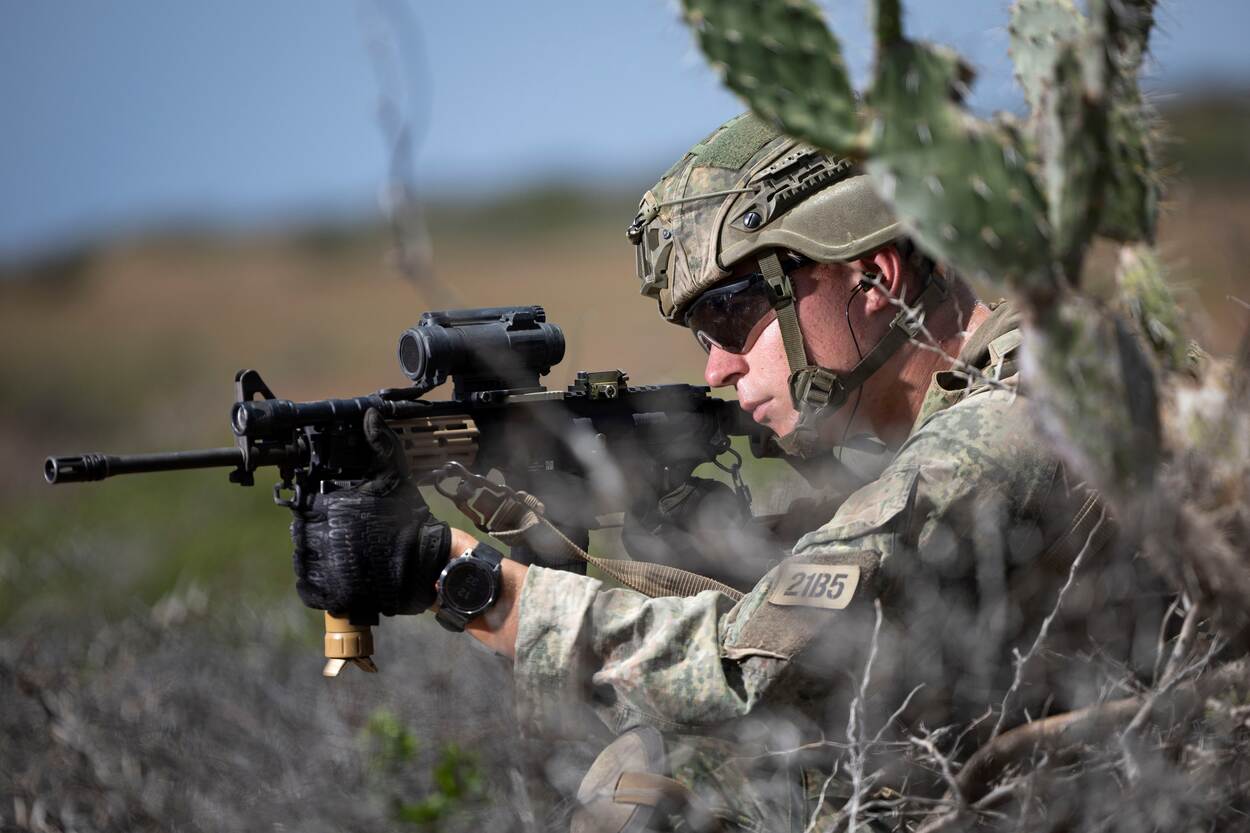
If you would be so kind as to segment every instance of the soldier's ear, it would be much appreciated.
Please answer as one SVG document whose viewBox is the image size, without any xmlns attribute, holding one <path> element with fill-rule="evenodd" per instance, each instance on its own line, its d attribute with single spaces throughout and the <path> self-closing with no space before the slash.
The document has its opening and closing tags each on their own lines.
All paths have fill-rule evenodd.
<svg viewBox="0 0 1250 833">
<path fill-rule="evenodd" d="M 859 273 L 858 280 L 864 290 L 866 311 L 871 314 L 879 311 L 896 308 L 891 300 L 905 297 L 906 278 L 903 261 L 896 247 L 891 245 L 855 262 L 855 267 Z"/>
</svg>

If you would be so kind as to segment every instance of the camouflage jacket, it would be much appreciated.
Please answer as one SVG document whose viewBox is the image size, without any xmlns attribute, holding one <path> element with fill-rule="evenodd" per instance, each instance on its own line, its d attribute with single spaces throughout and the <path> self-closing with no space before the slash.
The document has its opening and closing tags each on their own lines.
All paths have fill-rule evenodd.
<svg viewBox="0 0 1250 833">
<path fill-rule="evenodd" d="M 531 567 L 522 591 L 515 668 L 519 715 L 533 729 L 560 734 L 574 730 L 575 704 L 588 705 L 616 733 L 643 723 L 671 732 L 707 732 L 745 718 L 778 712 L 813 729 L 846 725 L 846 704 L 857 691 L 870 645 L 880 648 L 870 683 L 876 726 L 913 691 L 905 718 L 932 726 L 973 720 L 1001 701 L 1012 674 L 1012 649 L 1026 650 L 1054 602 L 1074 554 L 1100 520 L 1081 489 L 1066 482 L 1063 469 L 1036 432 L 1026 401 L 1013 387 L 947 371 L 935 375 L 911 434 L 879 478 L 853 493 L 829 522 L 800 539 L 789 556 L 737 603 L 711 590 L 690 598 L 649 598 L 629 590 L 605 588 L 594 578 Z M 1107 570 L 1074 588 L 1082 615 L 1054 620 L 1052 633 L 1081 647 L 1095 634 L 1125 663 L 1139 634 L 1120 609 L 1133 601 L 1133 577 Z M 1002 307 L 974 333 L 959 357 L 992 378 L 1012 378 L 1020 333 Z M 1029 672 L 1012 705 L 1035 713 L 1047 699 L 1055 710 L 1092 698 L 1098 675 L 1060 675 L 1044 661 Z M 884 616 L 876 638 L 877 601 Z"/>
</svg>

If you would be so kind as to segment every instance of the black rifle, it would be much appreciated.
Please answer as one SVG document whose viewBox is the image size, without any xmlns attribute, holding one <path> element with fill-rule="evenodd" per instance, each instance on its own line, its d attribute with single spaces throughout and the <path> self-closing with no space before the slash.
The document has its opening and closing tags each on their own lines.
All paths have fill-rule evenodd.
<svg viewBox="0 0 1250 833">
<path fill-rule="evenodd" d="M 767 432 L 752 423 L 735 402 L 712 398 L 707 387 L 681 384 L 631 386 L 622 371 L 580 372 L 566 391 L 548 391 L 538 380 L 563 359 L 565 344 L 561 328 L 547 321 L 541 305 L 428 312 L 400 337 L 398 360 L 413 385 L 353 398 L 303 402 L 278 399 L 254 369 L 236 374 L 236 399 L 230 417 L 235 447 L 124 456 L 93 454 L 46 459 L 44 475 L 49 483 L 83 482 L 124 474 L 229 466 L 231 482 L 251 487 L 258 467 L 277 467 L 274 501 L 282 506 L 304 506 L 314 493 L 349 487 L 365 478 L 371 452 L 363 437 L 362 420 L 368 409 L 376 409 L 404 443 L 413 477 L 424 481 L 455 462 L 482 476 L 498 471 L 510 487 L 531 493 L 544 503 L 548 520 L 584 549 L 590 529 L 599 528 L 602 515 L 623 511 L 678 487 L 698 465 L 731 454 L 736 484 L 739 459 L 730 446 L 730 436 L 747 435 L 759 446 L 767 442 Z M 553 561 L 518 545 L 511 556 L 519 561 L 584 571 L 582 562 Z M 420 397 L 450 378 L 455 385 L 452 400 L 428 401 Z"/>
</svg>

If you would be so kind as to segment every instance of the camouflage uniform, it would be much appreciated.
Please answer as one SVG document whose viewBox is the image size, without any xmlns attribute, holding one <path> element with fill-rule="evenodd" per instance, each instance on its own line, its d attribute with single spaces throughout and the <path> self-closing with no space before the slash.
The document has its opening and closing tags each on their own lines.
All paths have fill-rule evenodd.
<svg viewBox="0 0 1250 833">
<path fill-rule="evenodd" d="M 1000 702 L 1011 678 L 1011 648 L 1026 649 L 1066 575 L 1072 556 L 1096 525 L 1096 511 L 1074 526 L 1073 518 L 1087 502 L 1083 489 L 1068 484 L 1058 461 L 1039 438 L 1013 379 L 1005 388 L 947 371 L 935 375 L 911 434 L 880 477 L 852 494 L 829 522 L 800 539 L 789 558 L 772 570 L 737 604 L 712 590 L 691 598 L 649 598 L 626 589 L 604 589 L 597 579 L 531 567 L 521 595 L 515 671 L 520 715 L 530 727 L 548 732 L 570 731 L 577 706 L 588 704 L 614 732 L 645 724 L 669 733 L 700 732 L 734 737 L 734 727 L 792 727 L 763 730 L 768 747 L 794 747 L 829 727 L 842 728 L 872 640 L 876 598 L 885 614 L 866 715 L 870 735 L 916 685 L 924 684 L 904 715 L 904 723 L 937 726 L 970 722 Z M 1080 647 L 1088 635 L 1124 660 L 1147 631 L 1133 626 L 1123 610 L 1140 588 L 1136 577 L 1107 567 L 1074 586 L 1080 620 L 1058 616 L 1051 633 Z M 960 358 L 998 378 L 1012 377 L 1019 336 L 1004 305 L 972 336 Z M 1028 673 L 1014 709 L 1038 709 L 1046 696 L 1056 711 L 1096 699 L 1090 674 L 1073 678 L 1044 662 Z M 815 585 L 800 574 L 826 575 L 824 599 L 843 607 L 788 603 L 784 593 Z M 822 785 L 808 777 L 805 787 L 813 797 Z M 768 716 L 782 716 L 785 723 L 768 724 Z"/>
</svg>

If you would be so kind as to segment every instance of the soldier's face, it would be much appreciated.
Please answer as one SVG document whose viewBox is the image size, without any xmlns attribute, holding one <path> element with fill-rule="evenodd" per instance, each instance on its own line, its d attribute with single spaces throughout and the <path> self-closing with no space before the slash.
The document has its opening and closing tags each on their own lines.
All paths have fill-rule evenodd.
<svg viewBox="0 0 1250 833">
<path fill-rule="evenodd" d="M 775 317 L 763 329 L 749 350 L 741 354 L 734 354 L 713 346 L 708 355 L 704 376 L 707 383 L 713 387 L 734 386 L 740 405 L 758 423 L 783 436 L 791 432 L 797 423 L 798 413 L 793 407 L 788 389 L 789 367 L 781 337 L 779 324 Z"/>
<path fill-rule="evenodd" d="M 705 381 L 712 387 L 734 386 L 740 405 L 757 422 L 770 428 L 781 437 L 795 429 L 798 419 L 789 391 L 790 370 L 777 318 L 770 314 L 755 340 L 744 353 L 734 354 L 713 345 L 709 351 L 704 374 Z M 854 280 L 851 268 L 838 265 L 809 265 L 792 273 L 797 299 L 797 308 L 809 359 L 835 370 L 844 370 L 854 365 L 858 358 L 844 323 L 839 322 Z M 737 271 L 750 272 L 753 263 Z"/>
</svg>

